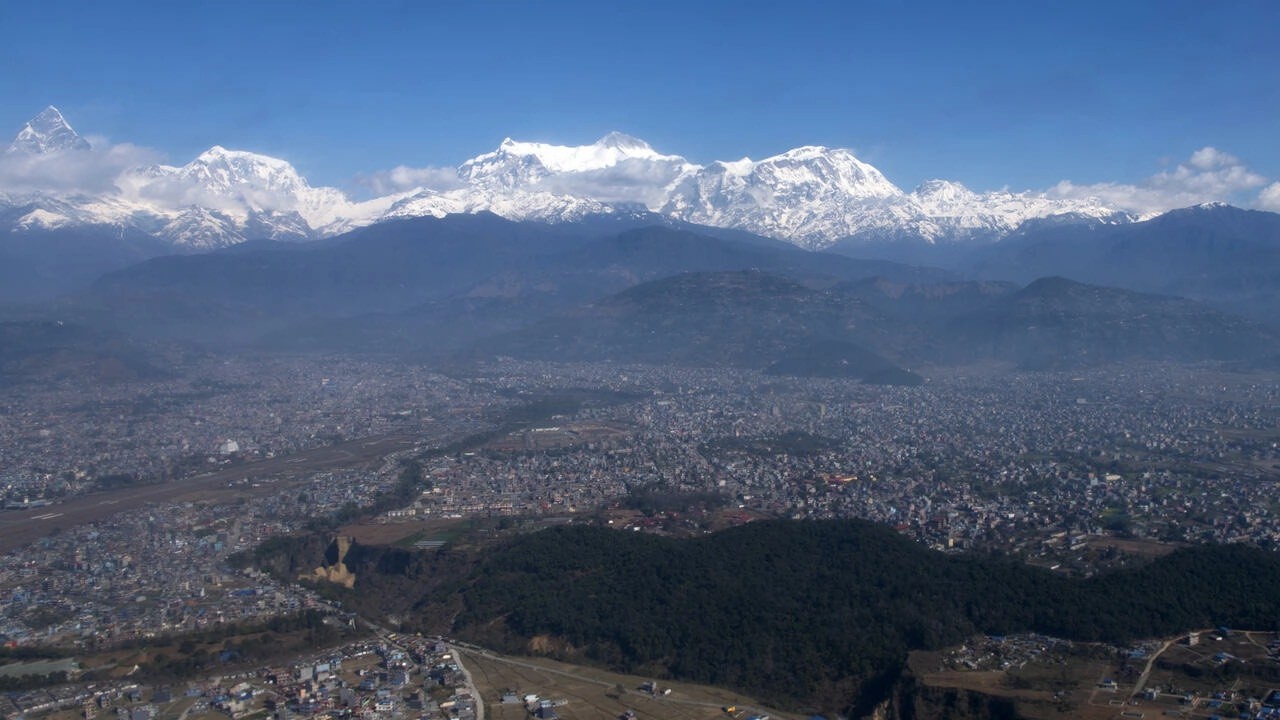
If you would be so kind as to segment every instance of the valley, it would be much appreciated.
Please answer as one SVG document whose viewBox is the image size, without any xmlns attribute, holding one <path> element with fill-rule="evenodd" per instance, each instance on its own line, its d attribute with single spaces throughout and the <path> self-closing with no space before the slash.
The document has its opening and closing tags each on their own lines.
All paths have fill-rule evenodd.
<svg viewBox="0 0 1280 720">
<path fill-rule="evenodd" d="M 1280 530 L 1280 215 L 1214 201 L 1176 205 L 1102 185 L 974 192 L 957 182 L 931 179 L 906 192 L 850 150 L 810 144 L 748 160 L 694 162 L 617 131 L 582 147 L 512 140 L 453 166 L 370 176 L 363 196 L 309 183 L 290 161 L 215 144 L 183 165 L 78 134 L 55 107 L 30 120 L 0 157 L 0 180 L 31 179 L 0 191 L 0 660 L 6 716 L 170 718 L 688 718 L 1007 718 L 1275 716 Z M 1237 159 L 1207 146 L 1156 179 L 1166 184 L 1233 177 L 1263 207 L 1270 197 Z M 54 169 L 98 168 L 94 184 L 65 191 Z"/>
</svg>

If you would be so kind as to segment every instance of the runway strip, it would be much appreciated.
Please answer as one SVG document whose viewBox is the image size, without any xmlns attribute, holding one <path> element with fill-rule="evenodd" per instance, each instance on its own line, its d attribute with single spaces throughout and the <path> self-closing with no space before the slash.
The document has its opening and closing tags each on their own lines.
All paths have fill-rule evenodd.
<svg viewBox="0 0 1280 720">
<path fill-rule="evenodd" d="M 410 435 L 389 435 L 347 441 L 290 455 L 246 463 L 167 483 L 124 488 L 74 497 L 58 503 L 22 510 L 0 510 L 0 552 L 9 552 L 49 535 L 125 512 L 135 511 L 148 505 L 193 500 L 225 501 L 273 493 L 318 471 L 351 468 L 379 462 L 387 455 L 410 447 L 415 441 Z"/>
</svg>

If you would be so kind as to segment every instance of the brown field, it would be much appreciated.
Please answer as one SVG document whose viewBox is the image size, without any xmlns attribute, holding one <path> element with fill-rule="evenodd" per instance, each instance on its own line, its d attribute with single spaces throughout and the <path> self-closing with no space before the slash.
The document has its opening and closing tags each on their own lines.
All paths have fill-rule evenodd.
<svg viewBox="0 0 1280 720">
<path fill-rule="evenodd" d="M 564 720 L 611 720 L 631 709 L 640 720 L 725 720 L 729 717 L 722 708 L 731 706 L 736 708 L 733 716 L 742 720 L 753 715 L 765 715 L 786 720 L 798 720 L 804 716 L 764 708 L 745 696 L 718 688 L 674 682 L 657 682 L 660 689 L 672 688 L 669 695 L 655 695 L 641 691 L 641 685 L 654 678 L 624 675 L 537 658 L 510 658 L 470 649 L 462 650 L 462 663 L 470 673 L 485 706 L 486 717 L 492 720 L 527 720 L 528 714 L 522 704 L 501 704 L 500 698 L 504 690 L 514 690 L 520 697 L 534 693 L 541 698 L 567 701 L 556 713 Z"/>
<path fill-rule="evenodd" d="M 458 527 L 467 521 L 458 519 L 444 519 L 398 518 L 382 522 L 378 521 L 353 523 L 340 528 L 337 534 L 353 537 L 357 543 L 365 545 L 394 545 L 416 540 L 448 539 L 456 534 Z"/>
<path fill-rule="evenodd" d="M 1015 700 L 1019 716 L 1035 720 L 1070 718 L 1097 720 L 1145 717 L 1210 718 L 1221 714 L 1232 705 L 1211 705 L 1213 692 L 1233 690 L 1241 697 L 1265 697 L 1273 688 L 1267 682 L 1245 675 L 1232 680 L 1214 677 L 1215 655 L 1225 652 L 1243 660 L 1247 666 L 1278 662 L 1268 657 L 1267 644 L 1277 637 L 1271 633 L 1233 631 L 1228 639 L 1212 640 L 1214 633 L 1202 632 L 1200 644 L 1188 648 L 1182 638 L 1170 638 L 1151 656 L 1129 661 L 1131 670 L 1122 671 L 1123 651 L 1108 660 L 1104 656 L 1074 656 L 1064 661 L 1033 661 L 1016 671 L 986 671 L 938 670 L 940 653 L 912 653 L 911 668 L 931 688 L 955 688 Z M 1159 692 L 1155 699 L 1142 699 L 1141 688 L 1154 688 Z M 1101 687 L 1103 678 L 1114 678 L 1118 684 L 1111 688 Z M 1194 702 L 1184 702 L 1183 695 L 1189 693 L 1198 697 Z M 1020 681 L 1022 687 L 1014 687 L 1014 677 Z M 1064 689 L 1061 695 L 1055 698 L 1055 689 Z"/>
<path fill-rule="evenodd" d="M 1109 720 L 1120 717 L 1120 713 L 1127 709 L 1123 702 L 1129 694 L 1122 691 L 1102 691 L 1097 689 L 1097 683 L 1108 674 L 1109 666 L 1104 663 L 1083 663 L 1070 668 L 1070 678 L 1080 684 L 1065 695 L 1065 704 L 1055 700 L 1054 691 L 1047 689 L 1019 689 L 1010 687 L 1007 681 L 1007 673 L 1000 671 L 968 672 L 962 671 L 949 671 L 926 673 L 922 679 L 928 687 L 954 688 L 1015 700 L 1020 717 L 1036 720 L 1075 718 L 1082 720 Z"/>
<path fill-rule="evenodd" d="M 509 452 L 556 449 L 603 441 L 626 435 L 629 431 L 618 425 L 592 423 L 575 423 L 542 428 L 523 429 L 495 438 L 484 445 L 486 449 Z"/>
<path fill-rule="evenodd" d="M 1162 557 L 1185 545 L 1183 544 L 1162 542 L 1157 540 L 1141 539 L 1128 539 L 1105 536 L 1091 536 L 1085 540 L 1089 547 L 1101 550 L 1111 547 L 1128 554 L 1152 558 Z"/>
<path fill-rule="evenodd" d="M 393 545 L 422 531 L 424 526 L 422 522 L 412 518 L 408 518 L 386 523 L 372 522 L 361 522 L 347 525 L 338 529 L 337 534 L 351 537 L 358 543 L 362 545 Z"/>
<path fill-rule="evenodd" d="M 1269 658 L 1266 645 L 1276 638 L 1275 633 L 1257 632 L 1235 632 L 1220 640 L 1214 640 L 1215 632 L 1202 632 L 1198 643 L 1192 647 L 1180 642 L 1171 645 L 1159 658 L 1160 662 L 1154 664 L 1148 682 L 1152 685 L 1164 687 L 1175 686 L 1183 690 L 1209 694 L 1225 684 L 1216 678 L 1216 671 L 1221 664 L 1214 659 L 1221 652 L 1239 659 L 1248 667 L 1262 666 L 1277 662 Z M 1226 684 L 1246 695 L 1262 697 L 1276 687 L 1267 681 L 1246 674 Z"/>
</svg>

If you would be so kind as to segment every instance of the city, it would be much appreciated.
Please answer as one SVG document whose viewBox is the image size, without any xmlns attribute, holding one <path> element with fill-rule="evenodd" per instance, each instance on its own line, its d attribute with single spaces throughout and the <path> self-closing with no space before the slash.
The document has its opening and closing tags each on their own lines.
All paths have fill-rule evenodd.
<svg viewBox="0 0 1280 720">
<path fill-rule="evenodd" d="M 11 464 L 4 480 L 7 524 L 38 528 L 45 535 L 2 561 L 3 639 L 12 646 L 67 641 L 95 646 L 298 611 L 314 601 L 308 592 L 227 569 L 226 558 L 272 537 L 300 532 L 319 518 L 350 519 L 409 476 L 417 489 L 407 501 L 368 518 L 385 538 L 426 539 L 443 523 L 480 519 L 571 519 L 683 536 L 761 518 L 870 518 L 938 550 L 1001 551 L 1065 573 L 1086 575 L 1168 551 L 1180 543 L 1246 543 L 1275 548 L 1280 528 L 1271 482 L 1278 472 L 1277 381 L 1266 375 L 1164 365 L 1065 373 L 1014 373 L 991 368 L 936 373 L 924 387 L 883 387 L 836 380 L 787 380 L 745 371 L 503 361 L 477 366 L 470 377 L 352 361 L 313 368 L 299 359 L 273 358 L 259 363 L 237 360 L 216 366 L 227 375 L 203 395 L 184 394 L 185 382 L 98 387 L 96 401 L 75 388 L 6 388 L 9 411 L 0 422 Z M 138 511 L 114 512 L 111 494 L 130 491 L 101 483 L 102 478 L 128 474 L 145 488 L 185 467 L 195 474 L 168 482 L 177 488 L 214 469 L 243 479 L 179 502 L 142 504 Z M 289 468 L 289 454 L 333 440 L 392 434 L 407 439 L 373 457 L 348 456 L 257 475 L 256 467 Z M 81 526 L 60 528 L 58 504 L 95 489 L 100 518 Z M 536 401 L 593 389 L 579 408 Z M 552 414 L 509 422 L 523 408 L 544 406 Z M 152 397 L 122 414 L 120 397 Z M 666 497 L 657 507 L 636 501 L 650 493 Z"/>
</svg>

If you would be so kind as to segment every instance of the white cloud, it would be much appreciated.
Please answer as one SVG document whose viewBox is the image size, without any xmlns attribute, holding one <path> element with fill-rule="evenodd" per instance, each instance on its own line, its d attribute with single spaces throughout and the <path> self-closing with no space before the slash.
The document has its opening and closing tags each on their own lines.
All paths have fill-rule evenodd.
<svg viewBox="0 0 1280 720">
<path fill-rule="evenodd" d="M 1193 153 L 1187 162 L 1178 164 L 1173 170 L 1158 173 L 1137 184 L 1104 183 L 1080 185 L 1064 180 L 1048 190 L 1049 196 L 1067 199 L 1096 198 L 1106 204 L 1120 209 L 1145 215 L 1160 213 L 1176 208 L 1216 201 L 1248 204 L 1241 196 L 1245 192 L 1266 184 L 1267 178 L 1252 171 L 1236 157 L 1212 147 L 1205 147 Z"/>
<path fill-rule="evenodd" d="M 1260 209 L 1275 212 L 1280 212 L 1280 182 L 1275 182 L 1262 190 L 1259 194 L 1257 201 L 1257 207 Z"/>
<path fill-rule="evenodd" d="M 414 168 L 401 165 L 389 170 L 378 171 L 371 174 L 358 176 L 355 180 L 357 184 L 366 188 L 379 196 L 421 188 L 443 192 L 464 186 L 455 168 L 445 167 L 430 167 Z"/>
<path fill-rule="evenodd" d="M 115 191 L 115 179 L 130 168 L 157 163 L 161 156 L 155 151 L 125 143 L 112 145 L 103 140 L 95 139 L 91 150 L 71 150 L 33 155 L 29 154 L 0 152 L 0 190 L 16 194 L 34 192 L 69 193 L 98 193 Z"/>
<path fill-rule="evenodd" d="M 618 202 L 660 205 L 665 198 L 665 187 L 678 176 L 684 167 L 682 162 L 657 162 L 636 158 L 627 158 L 607 167 L 581 171 L 552 173 L 523 188 L 531 192 L 544 192 L 590 199 L 608 203 Z M 459 175 L 457 169 L 449 167 L 430 167 L 416 168 L 400 166 L 395 168 L 356 177 L 355 183 L 378 196 L 418 189 L 446 192 L 467 187 L 467 181 Z"/>
<path fill-rule="evenodd" d="M 170 210 L 179 210 L 190 207 L 201 207 L 226 213 L 243 214 L 247 207 L 260 208 L 270 210 L 291 210 L 288 197 L 259 188 L 238 186 L 232 194 L 202 186 L 199 182 L 191 178 L 149 172 L 150 168 L 142 168 L 137 172 L 126 172 L 118 177 L 116 184 L 125 198 L 134 201 L 140 201 L 150 206 Z"/>
<path fill-rule="evenodd" d="M 628 158 L 608 167 L 592 170 L 551 175 L 541 180 L 536 189 L 562 194 L 584 197 L 608 203 L 637 203 L 652 207 L 660 206 L 666 200 L 666 188 L 683 170 L 683 164 L 675 162 L 655 162 L 643 159 Z"/>
<path fill-rule="evenodd" d="M 1200 170 L 1209 170 L 1220 167 L 1232 167 L 1240 164 L 1237 158 L 1227 153 L 1222 152 L 1210 146 L 1206 146 L 1192 154 L 1189 160 L 1191 166 Z"/>
</svg>

